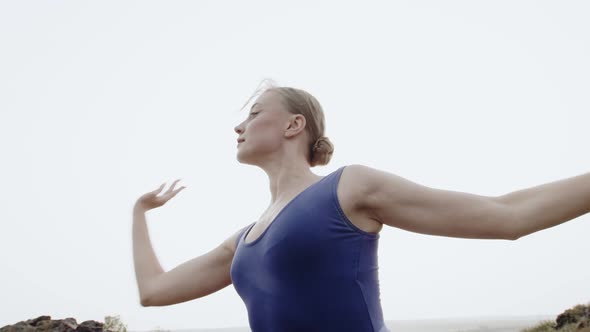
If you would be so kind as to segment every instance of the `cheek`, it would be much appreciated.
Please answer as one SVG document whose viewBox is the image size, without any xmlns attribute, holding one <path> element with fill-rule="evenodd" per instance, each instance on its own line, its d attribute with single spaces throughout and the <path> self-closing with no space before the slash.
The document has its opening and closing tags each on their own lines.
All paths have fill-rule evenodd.
<svg viewBox="0 0 590 332">
<path fill-rule="evenodd" d="M 279 134 L 278 129 L 276 122 L 271 119 L 266 119 L 260 118 L 255 121 L 251 122 L 247 125 L 246 130 L 247 136 L 251 136 L 253 134 L 257 136 L 275 136 Z"/>
</svg>

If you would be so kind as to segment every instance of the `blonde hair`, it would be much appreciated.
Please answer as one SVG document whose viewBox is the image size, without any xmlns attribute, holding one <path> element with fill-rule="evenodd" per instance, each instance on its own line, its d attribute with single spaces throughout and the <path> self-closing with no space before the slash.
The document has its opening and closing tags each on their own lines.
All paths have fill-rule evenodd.
<svg viewBox="0 0 590 332">
<path fill-rule="evenodd" d="M 307 157 L 311 167 L 328 164 L 334 152 L 334 147 L 331 141 L 325 136 L 325 119 L 323 110 L 318 100 L 312 95 L 304 90 L 291 87 L 284 87 L 278 86 L 273 80 L 263 80 L 256 92 L 250 97 L 244 106 L 248 104 L 253 97 L 267 91 L 275 92 L 280 96 L 284 106 L 291 114 L 300 114 L 304 116 L 306 120 L 306 130 L 309 139 L 308 144 L 309 147 Z M 267 87 L 259 87 L 267 82 Z"/>
</svg>

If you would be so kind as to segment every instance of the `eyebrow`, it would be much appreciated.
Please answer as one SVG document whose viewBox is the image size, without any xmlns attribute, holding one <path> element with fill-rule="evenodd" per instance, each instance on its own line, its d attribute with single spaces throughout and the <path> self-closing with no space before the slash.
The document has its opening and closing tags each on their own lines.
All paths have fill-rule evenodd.
<svg viewBox="0 0 590 332">
<path fill-rule="evenodd" d="M 264 105 L 261 103 L 256 102 L 258 103 L 254 103 L 251 107 L 250 111 L 252 111 L 256 105 Z"/>
</svg>

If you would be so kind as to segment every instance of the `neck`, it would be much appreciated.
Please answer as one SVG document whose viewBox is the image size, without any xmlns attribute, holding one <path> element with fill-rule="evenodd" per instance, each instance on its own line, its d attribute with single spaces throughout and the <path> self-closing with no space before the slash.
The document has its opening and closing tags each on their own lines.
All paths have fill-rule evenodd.
<svg viewBox="0 0 590 332">
<path fill-rule="evenodd" d="M 289 197 L 321 179 L 321 177 L 311 172 L 309 165 L 306 163 L 286 163 L 264 169 L 269 178 L 269 182 L 271 195 L 271 205 L 280 200 Z"/>
</svg>

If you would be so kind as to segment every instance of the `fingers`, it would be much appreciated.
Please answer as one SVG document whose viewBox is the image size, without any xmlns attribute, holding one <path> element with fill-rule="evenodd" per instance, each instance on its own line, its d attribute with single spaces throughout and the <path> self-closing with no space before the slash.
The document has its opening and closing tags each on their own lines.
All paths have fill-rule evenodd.
<svg viewBox="0 0 590 332">
<path fill-rule="evenodd" d="M 155 194 L 157 195 L 164 187 L 165 183 L 163 183 L 160 187 L 150 193 Z"/>
<path fill-rule="evenodd" d="M 167 191 L 166 194 L 172 193 L 174 190 L 175 185 L 182 179 L 178 179 L 176 180 L 175 180 Z"/>
<path fill-rule="evenodd" d="M 175 196 L 182 190 L 186 188 L 186 186 L 183 186 L 179 188 L 171 193 L 171 198 Z"/>
<path fill-rule="evenodd" d="M 170 187 L 160 198 L 164 200 L 164 201 L 168 201 L 169 200 L 175 196 L 182 190 L 186 188 L 186 186 L 183 186 L 177 189 L 174 189 L 177 184 L 181 179 L 178 179 L 174 181 Z M 163 186 L 159 189 L 161 190 L 161 189 Z"/>
<path fill-rule="evenodd" d="M 186 186 L 183 186 L 175 190 L 174 188 L 181 179 L 178 179 L 173 182 L 171 186 L 167 191 L 160 195 L 162 191 L 166 184 L 165 182 L 159 186 L 156 190 L 151 191 L 144 194 L 137 200 L 137 204 L 147 207 L 148 210 L 159 207 L 163 205 L 177 194 L 182 190 L 186 188 Z"/>
</svg>

